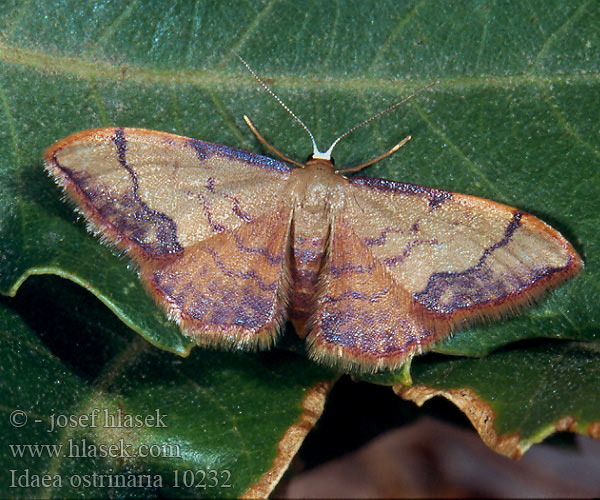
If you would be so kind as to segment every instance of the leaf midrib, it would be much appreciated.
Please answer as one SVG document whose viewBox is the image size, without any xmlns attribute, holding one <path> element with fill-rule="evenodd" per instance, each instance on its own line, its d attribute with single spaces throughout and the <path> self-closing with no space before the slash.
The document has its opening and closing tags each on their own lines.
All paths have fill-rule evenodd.
<svg viewBox="0 0 600 500">
<path fill-rule="evenodd" d="M 252 78 L 239 78 L 241 71 L 169 69 L 159 69 L 125 63 L 118 65 L 111 64 L 100 57 L 88 60 L 80 56 L 68 57 L 20 48 L 11 44 L 0 43 L 0 63 L 5 65 L 24 66 L 40 72 L 93 81 L 100 80 L 133 83 L 150 87 L 157 84 L 163 84 L 198 87 L 207 89 L 238 88 L 253 88 L 257 85 Z M 268 78 L 277 80 L 277 88 L 292 91 L 340 90 L 354 92 L 377 91 L 404 96 L 407 92 L 431 83 L 430 79 L 412 79 L 408 80 L 385 78 L 346 77 L 337 74 L 335 78 L 310 78 L 287 73 L 289 74 Z M 553 75 L 525 73 L 515 74 L 466 76 L 443 79 L 432 92 L 447 90 L 461 91 L 466 89 L 485 88 L 507 89 L 525 85 L 588 84 L 600 82 L 600 74 L 572 72 Z"/>
</svg>

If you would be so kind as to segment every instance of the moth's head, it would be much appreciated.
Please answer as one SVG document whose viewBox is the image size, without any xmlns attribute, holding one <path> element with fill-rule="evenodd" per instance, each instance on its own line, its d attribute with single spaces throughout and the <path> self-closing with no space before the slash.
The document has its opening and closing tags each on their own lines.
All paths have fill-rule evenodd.
<svg viewBox="0 0 600 500">
<path fill-rule="evenodd" d="M 328 157 L 323 156 L 319 155 L 315 156 L 312 152 L 306 159 L 304 163 L 306 167 L 314 165 L 320 165 L 328 167 L 333 170 L 335 170 L 335 162 L 334 158 L 330 156 Z"/>
</svg>

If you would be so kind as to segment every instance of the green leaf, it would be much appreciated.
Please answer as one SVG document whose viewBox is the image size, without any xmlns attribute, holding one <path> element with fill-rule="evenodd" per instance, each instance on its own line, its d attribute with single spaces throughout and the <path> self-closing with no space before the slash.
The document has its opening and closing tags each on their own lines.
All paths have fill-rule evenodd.
<svg viewBox="0 0 600 500">
<path fill-rule="evenodd" d="M 531 445 L 540 442 L 555 431 L 567 431 L 580 433 L 600 440 L 600 401 L 597 396 L 600 373 L 600 351 L 598 343 L 569 342 L 547 343 L 524 345 L 496 352 L 482 359 L 455 358 L 413 363 L 413 386 L 409 388 L 401 386 L 395 387 L 401 396 L 421 404 L 433 396 L 442 395 L 456 404 L 469 418 L 485 442 L 496 451 L 515 458 L 520 457 Z"/>
<path fill-rule="evenodd" d="M 17 300 L 0 302 L 1 353 L 0 375 L 1 413 L 6 426 L 0 439 L 2 474 L 0 481 L 2 496 L 38 497 L 45 488 L 35 487 L 34 476 L 47 474 L 62 485 L 49 494 L 53 497 L 106 497 L 111 490 L 122 497 L 131 495 L 147 498 L 159 495 L 175 497 L 197 494 L 209 497 L 236 497 L 258 484 L 264 496 L 270 492 L 320 413 L 330 373 L 289 352 L 277 351 L 261 354 L 236 354 L 195 349 L 186 360 L 152 347 L 108 313 L 100 303 L 74 286 L 61 286 L 60 279 L 35 279 L 27 284 Z M 25 324 L 21 316 L 31 307 L 38 313 Z M 120 480 L 145 487 L 109 487 Z M 262 476 L 271 469 L 273 478 L 267 482 Z M 50 308 L 39 292 L 51 298 Z M 22 445 L 37 445 L 37 451 Z"/>
</svg>

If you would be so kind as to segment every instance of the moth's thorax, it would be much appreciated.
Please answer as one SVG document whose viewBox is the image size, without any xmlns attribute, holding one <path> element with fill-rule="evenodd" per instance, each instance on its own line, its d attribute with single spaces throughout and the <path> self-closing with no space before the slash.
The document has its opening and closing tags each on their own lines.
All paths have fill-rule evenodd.
<svg viewBox="0 0 600 500">
<path fill-rule="evenodd" d="M 317 159 L 318 160 L 309 160 L 304 168 L 295 169 L 292 174 L 292 183 L 296 208 L 296 214 L 299 211 L 305 211 L 317 215 L 328 210 L 328 206 L 333 202 L 338 202 L 342 193 L 342 187 L 344 182 L 344 178 L 333 170 L 333 165 L 330 161 Z"/>
</svg>

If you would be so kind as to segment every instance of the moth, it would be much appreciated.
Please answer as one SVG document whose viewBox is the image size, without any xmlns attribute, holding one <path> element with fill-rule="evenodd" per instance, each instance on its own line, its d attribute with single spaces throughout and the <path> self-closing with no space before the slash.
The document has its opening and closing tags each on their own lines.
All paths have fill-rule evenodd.
<svg viewBox="0 0 600 500">
<path fill-rule="evenodd" d="M 305 125 L 275 96 L 311 136 L 314 152 L 304 164 L 294 161 L 272 148 L 245 116 L 257 137 L 286 161 L 281 161 L 242 150 L 167 133 L 135 128 L 102 128 L 75 133 L 51 145 L 45 152 L 46 168 L 102 239 L 127 252 L 139 269 L 140 278 L 153 297 L 184 332 L 201 345 L 246 350 L 264 349 L 274 345 L 284 322 L 290 319 L 299 335 L 306 339 L 309 355 L 315 360 L 345 369 L 370 372 L 396 368 L 464 324 L 514 312 L 578 272 L 584 264 L 569 242 L 557 231 L 530 214 L 493 201 L 447 191 L 383 179 L 341 175 L 361 169 L 399 149 L 410 137 L 374 160 L 350 169 L 336 170 L 330 153 L 339 140 L 383 113 L 379 113 L 343 135 L 323 154 Z M 274 95 L 247 65 L 259 82 Z"/>
</svg>

